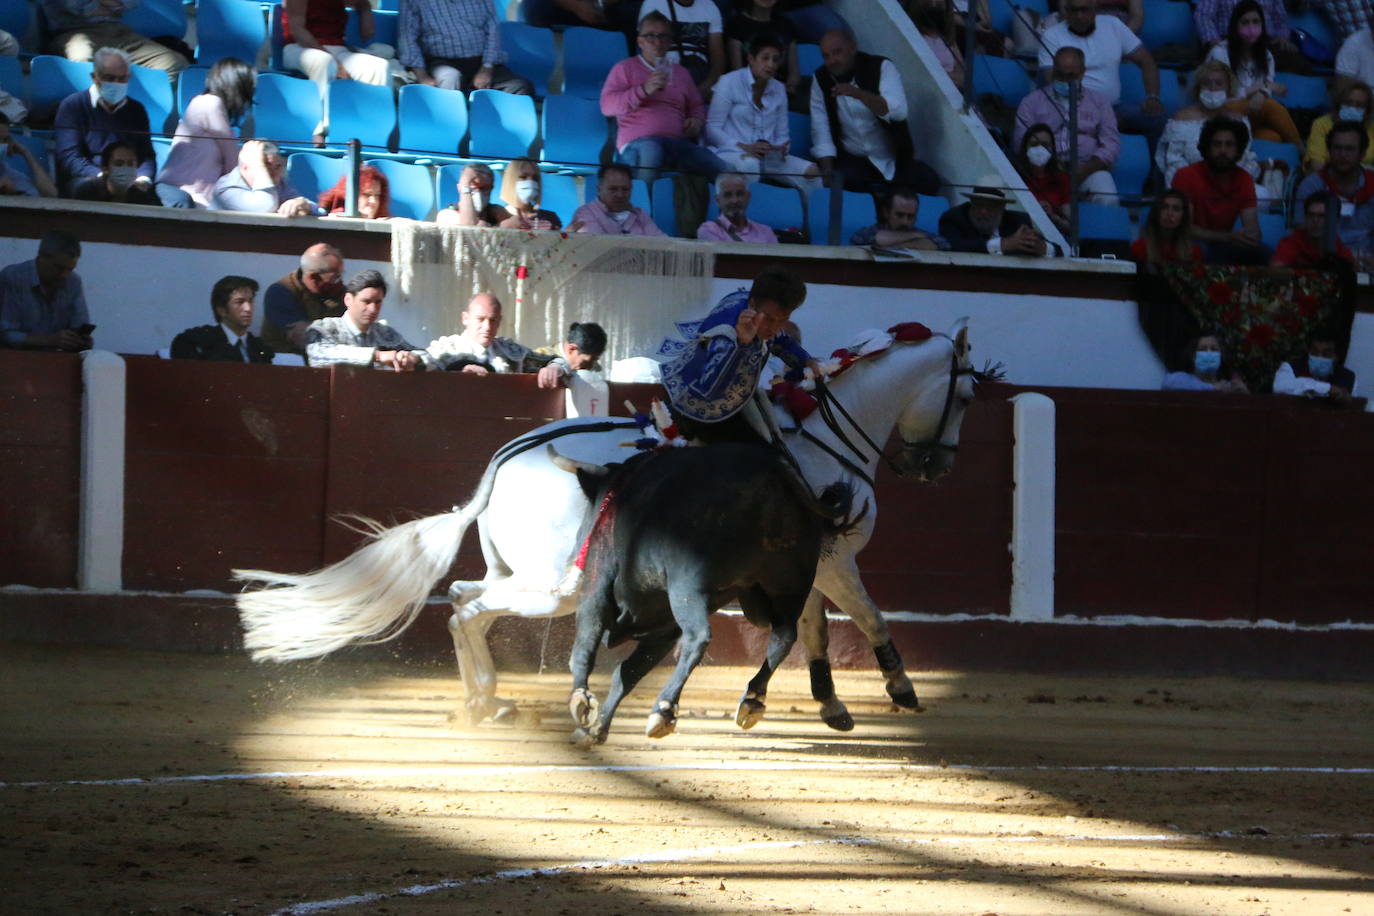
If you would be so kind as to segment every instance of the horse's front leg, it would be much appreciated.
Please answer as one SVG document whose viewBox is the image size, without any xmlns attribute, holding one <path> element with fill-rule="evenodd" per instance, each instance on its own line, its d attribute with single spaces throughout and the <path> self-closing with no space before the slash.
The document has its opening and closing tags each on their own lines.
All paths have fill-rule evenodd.
<svg viewBox="0 0 1374 916">
<path fill-rule="evenodd" d="M 886 691 L 894 703 L 905 708 L 919 711 L 920 707 L 913 684 L 905 672 L 901 656 L 893 643 L 885 620 L 862 584 L 855 556 L 833 556 L 822 561 L 817 572 L 816 587 L 858 625 L 867 638 L 886 682 Z"/>
<path fill-rule="evenodd" d="M 828 653 L 828 623 L 824 609 L 824 597 L 819 590 L 813 588 L 809 594 L 799 624 L 799 633 L 808 661 L 812 696 L 820 705 L 820 717 L 830 728 L 841 731 L 851 731 L 855 725 L 853 719 L 844 703 L 838 698 L 835 692 Z"/>
</svg>

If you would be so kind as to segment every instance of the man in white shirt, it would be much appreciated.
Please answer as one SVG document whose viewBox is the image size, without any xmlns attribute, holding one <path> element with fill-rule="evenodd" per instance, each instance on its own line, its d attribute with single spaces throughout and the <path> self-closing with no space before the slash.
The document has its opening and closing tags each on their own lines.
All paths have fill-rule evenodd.
<svg viewBox="0 0 1374 916">
<path fill-rule="evenodd" d="M 1088 89 L 1101 93 L 1112 103 L 1120 130 L 1127 133 L 1144 134 L 1150 142 L 1151 154 L 1167 122 L 1167 116 L 1160 97 L 1159 70 L 1154 60 L 1139 38 L 1120 20 L 1111 16 L 1097 14 L 1097 0 L 1065 0 L 1061 7 L 1065 19 L 1044 33 L 1039 53 L 1039 68 L 1046 77 L 1052 66 L 1055 53 L 1064 46 L 1076 47 L 1083 51 L 1087 68 L 1082 83 Z M 1140 66 L 1146 97 L 1142 102 L 1122 101 L 1119 69 L 1124 59 Z"/>
<path fill-rule="evenodd" d="M 1366 27 L 1353 33 L 1342 43 L 1335 62 L 1337 79 L 1343 81 L 1357 81 L 1369 85 L 1374 85 L 1374 27 Z"/>
<path fill-rule="evenodd" d="M 509 339 L 496 336 L 503 318 L 500 300 L 490 293 L 477 293 L 460 316 L 465 330 L 460 334 L 443 336 L 432 341 L 427 349 L 438 365 L 448 370 L 480 375 L 492 373 L 518 373 L 527 371 L 526 365 L 531 353 L 530 349 Z"/>
<path fill-rule="evenodd" d="M 402 372 L 422 370 L 430 367 L 433 362 L 427 352 L 410 344 L 396 331 L 378 320 L 388 285 L 377 270 L 364 270 L 350 281 L 344 294 L 345 315 L 322 318 L 311 323 L 306 335 L 306 353 L 309 365 L 318 367 L 337 364 L 367 366 Z"/>
<path fill-rule="evenodd" d="M 672 49 L 667 55 L 670 60 L 683 66 L 689 71 L 703 99 L 709 98 L 710 91 L 724 71 L 725 57 L 723 25 L 719 7 L 711 0 L 644 0 L 639 12 L 640 19 L 652 12 L 659 12 L 670 20 L 674 35 Z"/>
<path fill-rule="evenodd" d="M 890 60 L 858 51 L 853 34 L 845 30 L 833 30 L 823 35 L 820 45 L 824 65 L 815 71 L 810 92 L 812 135 L 812 153 L 827 181 L 836 169 L 843 175 L 845 190 L 872 191 L 879 186 L 893 182 L 914 187 L 919 193 L 932 195 L 940 193 L 941 179 L 930 167 L 916 159 L 906 120 L 909 109 L 899 74 Z"/>
<path fill-rule="evenodd" d="M 216 323 L 188 329 L 177 335 L 171 346 L 171 357 L 175 359 L 193 359 L 213 361 L 271 363 L 274 353 L 249 331 L 254 315 L 254 299 L 259 287 L 257 282 L 251 278 L 230 275 L 222 278 L 215 283 L 211 292 L 211 304 Z"/>
</svg>

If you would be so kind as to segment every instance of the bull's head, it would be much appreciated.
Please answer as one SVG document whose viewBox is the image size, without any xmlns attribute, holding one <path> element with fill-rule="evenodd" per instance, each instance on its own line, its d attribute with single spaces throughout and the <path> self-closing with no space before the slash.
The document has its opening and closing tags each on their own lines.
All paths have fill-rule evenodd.
<svg viewBox="0 0 1374 916">
<path fill-rule="evenodd" d="M 554 466 L 576 476 L 581 488 L 590 499 L 595 499 L 601 492 L 612 473 L 620 465 L 599 465 L 576 460 L 560 454 L 551 443 L 546 446 L 550 461 Z"/>
</svg>

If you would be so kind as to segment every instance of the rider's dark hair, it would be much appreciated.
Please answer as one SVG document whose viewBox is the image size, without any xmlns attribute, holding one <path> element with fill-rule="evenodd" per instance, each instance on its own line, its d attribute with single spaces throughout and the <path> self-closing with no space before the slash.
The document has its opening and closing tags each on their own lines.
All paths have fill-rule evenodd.
<svg viewBox="0 0 1374 916">
<path fill-rule="evenodd" d="M 346 292 L 356 295 L 366 288 L 378 288 L 385 295 L 388 289 L 387 284 L 380 272 L 368 269 L 360 272 L 352 278 L 346 287 Z"/>
<path fill-rule="evenodd" d="M 605 331 L 599 324 L 591 322 L 574 322 L 570 327 L 566 341 L 577 347 L 580 352 L 596 357 L 604 353 L 607 342 L 607 335 Z"/>
<path fill-rule="evenodd" d="M 806 286 L 799 276 L 792 271 L 780 266 L 769 266 L 758 274 L 751 288 L 749 299 L 758 302 L 773 301 L 789 312 L 800 306 L 806 298 Z"/>
</svg>

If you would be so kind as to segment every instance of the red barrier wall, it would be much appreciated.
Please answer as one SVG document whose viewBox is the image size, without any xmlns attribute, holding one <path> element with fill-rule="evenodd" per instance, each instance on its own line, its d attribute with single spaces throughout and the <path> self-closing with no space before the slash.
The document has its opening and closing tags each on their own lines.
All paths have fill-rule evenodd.
<svg viewBox="0 0 1374 916">
<path fill-rule="evenodd" d="M 0 351 L 0 582 L 43 587 L 74 588 L 76 584 L 80 490 L 80 417 L 82 384 L 80 357 L 70 354 Z"/>
</svg>

